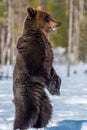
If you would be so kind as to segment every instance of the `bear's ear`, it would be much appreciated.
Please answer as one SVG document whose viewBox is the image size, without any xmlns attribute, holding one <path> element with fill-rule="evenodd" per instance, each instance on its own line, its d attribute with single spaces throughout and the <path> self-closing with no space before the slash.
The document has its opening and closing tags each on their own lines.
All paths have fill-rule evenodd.
<svg viewBox="0 0 87 130">
<path fill-rule="evenodd" d="M 27 11 L 30 17 L 34 17 L 36 14 L 36 10 L 30 7 L 29 8 L 28 6 Z"/>
</svg>

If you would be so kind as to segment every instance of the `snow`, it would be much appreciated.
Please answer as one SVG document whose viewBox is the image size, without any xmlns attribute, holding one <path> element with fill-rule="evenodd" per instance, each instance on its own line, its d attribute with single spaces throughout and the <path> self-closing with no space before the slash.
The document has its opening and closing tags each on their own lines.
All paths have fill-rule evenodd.
<svg viewBox="0 0 87 130">
<path fill-rule="evenodd" d="M 67 59 L 66 61 L 66 54 L 65 56 L 66 52 L 66 48 L 60 47 L 55 48 L 53 49 L 54 57 L 54 62 L 55 64 L 62 63 L 66 63 Z"/>
<path fill-rule="evenodd" d="M 51 96 L 48 92 L 48 94 L 50 97 L 51 102 L 53 106 L 53 113 L 52 118 L 45 130 L 87 130 L 87 73 L 85 73 L 87 69 L 87 64 L 86 64 L 80 63 L 82 64 L 73 65 L 71 68 L 71 76 L 69 77 L 66 76 L 67 66 L 65 65 L 55 65 L 55 69 L 62 79 L 61 94 L 60 96 Z M 7 79 L 9 80 L 4 79 L 2 80 L 0 80 L 0 130 L 12 130 L 13 123 L 14 117 L 14 105 L 12 101 L 13 97 L 12 90 L 12 79 Z M 29 130 L 35 130 L 33 128 Z M 42 128 L 41 130 L 43 130 Z M 75 72 L 77 73 L 74 73 Z"/>
</svg>

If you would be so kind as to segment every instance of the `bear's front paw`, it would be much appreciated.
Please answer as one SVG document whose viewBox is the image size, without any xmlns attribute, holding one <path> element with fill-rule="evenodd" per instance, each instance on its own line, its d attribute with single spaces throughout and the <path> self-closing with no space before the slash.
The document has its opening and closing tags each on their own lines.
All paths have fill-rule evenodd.
<svg viewBox="0 0 87 130">
<path fill-rule="evenodd" d="M 49 83 L 48 88 L 47 88 L 49 92 L 53 95 L 60 95 L 60 91 L 61 81 L 60 77 L 56 75 L 55 77 L 54 75 L 53 79 L 52 77 Z"/>
<path fill-rule="evenodd" d="M 55 83 L 55 87 L 57 91 L 60 91 L 61 82 L 61 78 L 60 77 L 56 75 L 57 76 L 53 76 L 55 77 L 53 78 Z"/>
<path fill-rule="evenodd" d="M 51 85 L 53 80 L 52 77 L 48 75 L 46 79 L 46 85 L 50 86 L 50 83 Z"/>
</svg>

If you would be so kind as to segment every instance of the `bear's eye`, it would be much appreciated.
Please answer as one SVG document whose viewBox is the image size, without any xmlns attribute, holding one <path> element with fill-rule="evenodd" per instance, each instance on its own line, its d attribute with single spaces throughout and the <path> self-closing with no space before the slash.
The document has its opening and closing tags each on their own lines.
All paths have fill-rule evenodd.
<svg viewBox="0 0 87 130">
<path fill-rule="evenodd" d="M 46 16 L 45 19 L 45 21 L 49 22 L 49 16 Z"/>
</svg>

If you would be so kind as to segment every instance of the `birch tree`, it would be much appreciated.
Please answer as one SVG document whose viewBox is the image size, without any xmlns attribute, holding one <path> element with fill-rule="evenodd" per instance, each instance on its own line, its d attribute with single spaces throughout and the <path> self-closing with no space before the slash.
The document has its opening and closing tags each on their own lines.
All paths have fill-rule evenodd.
<svg viewBox="0 0 87 130">
<path fill-rule="evenodd" d="M 43 8 L 44 10 L 45 8 L 45 4 L 44 0 L 38 0 L 38 6 Z"/>
<path fill-rule="evenodd" d="M 74 12 L 73 10 L 74 14 L 73 12 L 74 18 L 74 19 L 73 29 L 74 27 L 73 31 L 74 29 L 73 34 L 73 51 L 75 59 L 75 61 L 78 61 L 79 57 L 79 44 L 80 34 L 79 36 L 80 32 L 80 22 L 83 18 L 84 8 L 84 0 L 78 0 L 78 4 L 76 7 L 74 4 L 73 8 Z"/>
<path fill-rule="evenodd" d="M 70 63 L 71 57 L 70 58 L 71 54 L 72 38 L 72 21 L 73 7 L 73 0 L 68 1 L 70 2 L 69 5 L 69 10 L 70 8 L 69 13 L 69 29 L 68 42 L 68 65 L 67 72 L 67 76 L 70 76 L 70 65 L 71 61 Z"/>
</svg>

